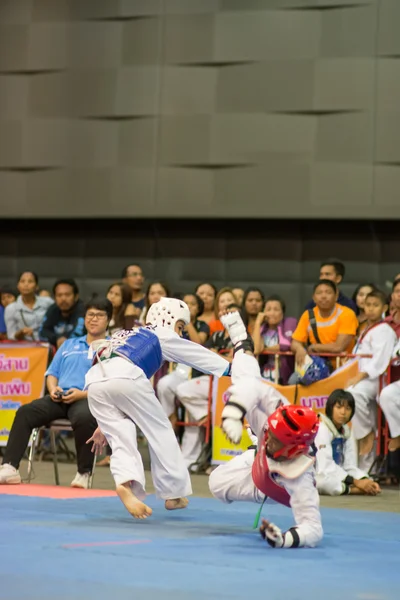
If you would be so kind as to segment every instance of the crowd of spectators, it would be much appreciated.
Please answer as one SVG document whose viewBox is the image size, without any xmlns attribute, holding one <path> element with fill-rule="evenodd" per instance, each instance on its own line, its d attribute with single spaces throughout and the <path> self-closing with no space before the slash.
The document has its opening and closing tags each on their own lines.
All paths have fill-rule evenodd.
<svg viewBox="0 0 400 600">
<path fill-rule="evenodd" d="M 395 276 L 391 294 L 385 294 L 373 283 L 359 283 L 350 299 L 339 289 L 345 275 L 345 266 L 337 260 L 327 260 L 321 264 L 312 297 L 300 315 L 287 315 L 285 299 L 277 295 L 266 297 L 261 289 L 254 287 L 246 289 L 223 287 L 219 290 L 210 282 L 201 282 L 187 294 L 179 295 L 190 307 L 191 321 L 184 334 L 187 338 L 225 356 L 232 361 L 232 343 L 219 318 L 220 314 L 228 307 L 240 310 L 246 327 L 254 342 L 255 352 L 259 359 L 261 376 L 267 381 L 284 385 L 297 383 L 300 379 L 301 368 L 309 357 L 315 355 L 339 355 L 344 359 L 350 353 L 369 355 L 360 361 L 360 377 L 350 383 L 348 391 L 354 400 L 352 436 L 357 443 L 355 454 L 358 466 L 367 472 L 374 461 L 374 447 L 379 379 L 387 370 L 395 355 L 400 331 L 400 277 Z M 57 350 L 55 365 L 64 359 L 74 341 L 85 349 L 93 337 L 93 312 L 95 324 L 100 321 L 102 335 L 144 324 L 149 307 L 163 297 L 174 295 L 166 282 L 154 281 L 145 286 L 145 276 L 139 264 L 129 264 L 122 271 L 120 280 L 112 283 L 104 292 L 104 298 L 92 297 L 86 305 L 80 297 L 78 286 L 73 279 L 65 278 L 56 280 L 51 291 L 40 289 L 38 276 L 29 270 L 20 274 L 15 287 L 4 285 L 0 291 L 0 340 L 31 341 L 47 341 Z M 158 397 L 172 423 L 176 424 L 178 407 L 184 407 L 189 419 L 201 425 L 207 417 L 208 406 L 209 378 L 182 365 L 175 365 L 155 382 Z M 384 389 L 382 406 L 391 430 L 390 450 L 400 449 L 400 431 L 396 423 L 400 420 L 400 391 L 395 386 L 389 395 Z M 51 421 L 52 410 L 45 410 L 41 417 L 29 417 L 31 409 L 25 407 L 14 423 L 24 435 L 19 434 L 18 449 L 10 463 L 16 472 L 33 424 Z M 194 472 L 203 446 L 203 429 L 199 427 L 186 427 L 181 442 L 186 463 Z M 56 392 L 67 394 L 70 389 L 83 390 L 83 382 L 61 385 L 52 379 L 51 364 L 47 373 L 47 397 L 37 401 L 49 408 Z M 87 456 L 82 467 L 82 452 L 78 442 L 78 476 L 90 472 Z M 333 439 L 347 439 L 337 422 L 329 425 L 336 433 Z M 332 373 L 338 364 L 336 359 L 328 356 L 324 359 Z M 400 380 L 400 370 L 392 367 L 390 381 Z M 348 490 L 355 486 L 337 484 L 335 490 Z M 93 425 L 83 427 L 86 435 Z M 83 391 L 78 399 L 87 401 Z M 283 352 L 278 361 L 274 355 Z M 109 455 L 102 464 L 109 464 Z"/>
</svg>

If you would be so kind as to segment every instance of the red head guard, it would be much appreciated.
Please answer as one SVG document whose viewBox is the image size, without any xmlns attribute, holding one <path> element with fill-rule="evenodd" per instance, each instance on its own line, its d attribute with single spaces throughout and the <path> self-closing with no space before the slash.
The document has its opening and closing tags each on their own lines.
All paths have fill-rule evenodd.
<svg viewBox="0 0 400 600">
<path fill-rule="evenodd" d="M 291 459 L 303 454 L 307 454 L 316 436 L 319 425 L 319 421 L 315 412 L 308 408 L 292 405 L 285 405 L 279 407 L 268 419 L 268 423 L 269 429 L 277 439 L 285 445 L 282 449 L 276 452 L 273 457 L 275 459 L 281 456 Z"/>
</svg>

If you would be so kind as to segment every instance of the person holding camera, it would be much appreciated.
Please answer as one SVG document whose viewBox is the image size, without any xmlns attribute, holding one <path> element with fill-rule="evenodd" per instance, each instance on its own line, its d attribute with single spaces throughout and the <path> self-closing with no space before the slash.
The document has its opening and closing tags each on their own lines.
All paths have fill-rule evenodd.
<svg viewBox="0 0 400 600">
<path fill-rule="evenodd" d="M 27 446 L 33 429 L 48 425 L 53 421 L 59 419 L 68 419 L 71 423 L 74 434 L 77 457 L 77 473 L 70 486 L 88 489 L 93 462 L 93 456 L 86 440 L 92 436 L 98 425 L 88 408 L 87 392 L 83 391 L 85 383 L 85 376 L 92 364 L 92 352 L 89 352 L 90 344 L 96 340 L 105 338 L 109 322 L 112 315 L 112 305 L 108 299 L 92 301 L 86 305 L 85 316 L 85 324 L 87 335 L 66 340 L 58 350 L 46 373 L 47 395 L 28 404 L 22 405 L 17 412 L 9 436 L 3 459 L 3 463 L 0 467 L 0 484 L 21 484 L 21 477 L 18 468 Z"/>
</svg>

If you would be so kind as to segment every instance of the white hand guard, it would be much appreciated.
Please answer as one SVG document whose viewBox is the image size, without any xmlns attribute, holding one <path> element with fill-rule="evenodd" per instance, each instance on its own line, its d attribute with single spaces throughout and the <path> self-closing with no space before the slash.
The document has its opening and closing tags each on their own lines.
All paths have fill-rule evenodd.
<svg viewBox="0 0 400 600">
<path fill-rule="evenodd" d="M 295 527 L 290 529 L 284 533 L 280 529 L 279 527 L 272 523 L 269 523 L 267 527 L 263 530 L 260 529 L 261 535 L 267 542 L 271 547 L 278 548 L 285 548 L 298 547 L 302 545 L 299 535 Z"/>
<path fill-rule="evenodd" d="M 283 547 L 284 543 L 284 535 L 278 526 L 272 523 L 271 522 L 264 532 L 266 541 L 272 546 L 278 548 Z"/>
<path fill-rule="evenodd" d="M 221 316 L 220 319 L 225 328 L 228 332 L 233 345 L 236 345 L 238 342 L 246 340 L 248 336 L 246 329 L 239 312 L 232 312 Z"/>
<path fill-rule="evenodd" d="M 241 440 L 243 432 L 243 428 L 244 412 L 240 407 L 234 404 L 230 404 L 229 401 L 224 408 L 222 412 L 222 429 L 231 443 L 238 444 Z"/>
<path fill-rule="evenodd" d="M 253 445 L 257 447 L 258 445 L 258 439 L 256 435 L 253 432 L 250 427 L 247 427 L 247 433 Z"/>
</svg>

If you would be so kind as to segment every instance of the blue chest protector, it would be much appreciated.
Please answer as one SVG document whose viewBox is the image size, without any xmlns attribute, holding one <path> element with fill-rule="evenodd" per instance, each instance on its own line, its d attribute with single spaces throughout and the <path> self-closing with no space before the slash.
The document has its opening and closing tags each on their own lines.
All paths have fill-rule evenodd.
<svg viewBox="0 0 400 600">
<path fill-rule="evenodd" d="M 343 466 L 344 462 L 344 449 L 345 439 L 342 437 L 337 437 L 333 439 L 332 444 L 332 449 L 333 459 L 336 464 L 340 466 Z"/>
<path fill-rule="evenodd" d="M 143 370 L 147 378 L 151 378 L 158 370 L 162 363 L 162 355 L 161 346 L 158 337 L 150 330 L 144 327 L 140 327 L 132 330 L 119 332 L 112 337 L 112 354 L 126 358 Z"/>
</svg>

